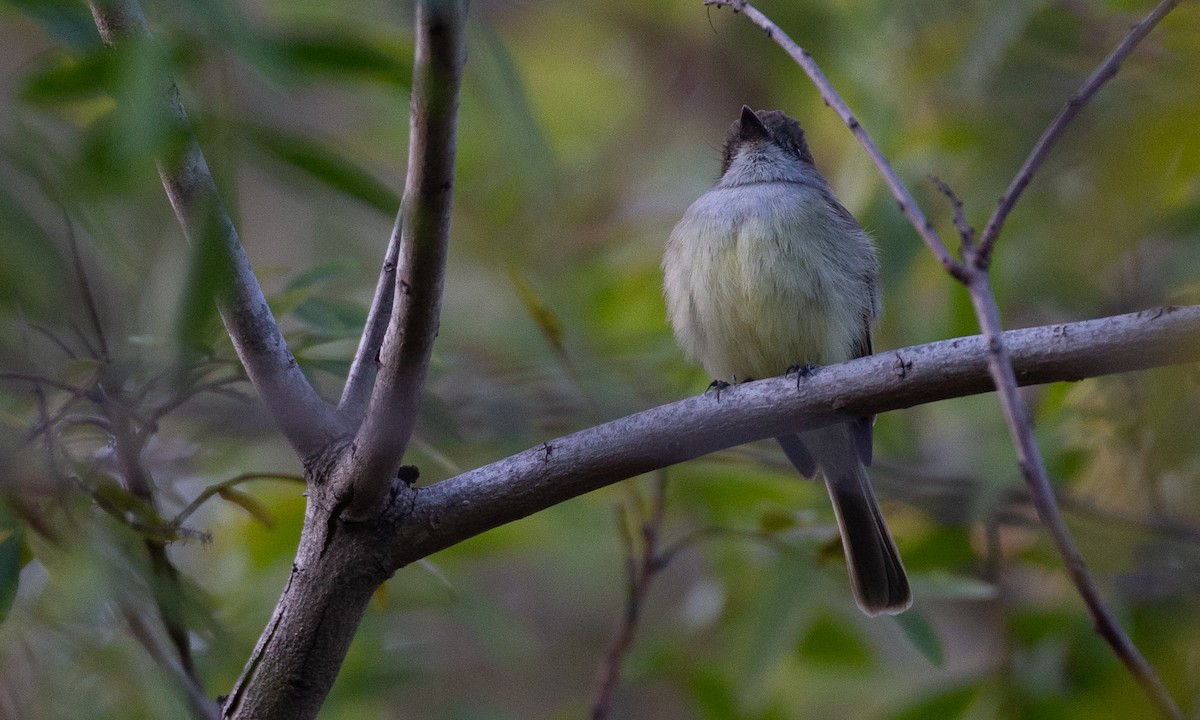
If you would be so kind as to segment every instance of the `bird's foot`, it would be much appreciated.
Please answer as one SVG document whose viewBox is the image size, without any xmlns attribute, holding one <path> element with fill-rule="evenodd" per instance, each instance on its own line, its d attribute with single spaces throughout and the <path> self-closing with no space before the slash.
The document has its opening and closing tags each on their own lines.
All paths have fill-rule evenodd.
<svg viewBox="0 0 1200 720">
<path fill-rule="evenodd" d="M 800 391 L 800 384 L 802 380 L 812 376 L 817 372 L 819 366 L 811 362 L 807 362 L 802 364 L 794 364 L 788 367 L 784 374 L 785 379 L 795 374 L 796 377 L 797 391 Z"/>
<path fill-rule="evenodd" d="M 704 394 L 707 394 L 712 391 L 715 391 L 717 399 L 719 403 L 721 391 L 731 387 L 731 383 L 720 380 L 714 379 L 706 389 Z M 737 380 L 733 378 L 734 383 L 736 384 Z"/>
</svg>

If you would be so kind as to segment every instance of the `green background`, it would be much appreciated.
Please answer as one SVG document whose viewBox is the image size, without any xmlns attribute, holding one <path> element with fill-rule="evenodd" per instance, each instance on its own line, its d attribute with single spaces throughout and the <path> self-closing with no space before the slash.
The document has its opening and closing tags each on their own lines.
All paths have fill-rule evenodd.
<svg viewBox="0 0 1200 720">
<path fill-rule="evenodd" d="M 658 263 L 665 238 L 686 207 L 716 179 L 722 136 L 742 104 L 786 110 L 805 126 L 819 169 L 880 245 L 885 298 L 876 351 L 977 332 L 967 297 L 923 248 L 862 150 L 790 59 L 745 18 L 691 1 L 476 2 L 471 5 L 451 246 L 443 316 L 410 462 L 429 484 L 580 428 L 702 391 L 709 380 L 678 352 L 665 322 Z M 0 351 L 4 368 L 78 384 L 93 376 L 94 361 L 67 358 L 48 333 L 81 354 L 92 337 L 67 241 L 70 217 L 114 360 L 130 390 L 148 386 L 147 404 L 170 397 L 186 367 L 227 367 L 233 352 L 205 298 L 216 280 L 202 253 L 190 251 L 160 187 L 152 158 L 175 142 L 138 103 L 153 107 L 160 64 L 174 74 L 242 240 L 299 358 L 325 396 L 335 400 L 369 301 L 404 181 L 412 39 L 410 3 L 311 1 L 148 3 L 157 46 L 103 52 L 85 7 L 72 2 L 8 1 L 0 7 Z M 995 397 L 981 395 L 884 415 L 877 422 L 874 480 L 912 578 L 916 603 L 901 619 L 865 619 L 854 606 L 823 488 L 797 479 L 772 444 L 749 446 L 670 469 L 662 541 L 686 543 L 654 581 L 614 699 L 613 718 L 1150 718 L 1151 705 L 1099 637 L 1028 504 Z M 321 717 L 490 720 L 582 718 L 625 597 L 625 556 L 614 508 L 636 523 L 654 484 L 639 477 L 475 538 L 396 574 L 373 601 Z M 775 2 L 760 7 L 815 57 L 945 236 L 954 238 L 949 207 L 928 176 L 947 181 L 981 225 L 1039 134 L 1068 97 L 1150 5 L 1130 2 Z M 1063 322 L 1197 300 L 1200 259 L 1200 5 L 1184 2 L 1075 121 L 1014 212 L 998 246 L 992 278 L 1006 328 Z M 1200 412 L 1194 366 L 1025 390 L 1070 526 L 1113 609 L 1186 711 L 1200 711 Z M 79 488 L 55 482 L 23 435 L 67 395 L 0 382 L 0 483 L 67 538 L 51 545 L 14 509 L 0 523 L 0 716 L 36 718 L 179 717 L 183 708 L 166 674 L 125 629 L 115 599 L 144 604 L 149 593 L 137 532 L 101 512 Z M 284 585 L 304 512 L 300 485 L 263 480 L 239 486 L 256 500 L 209 501 L 170 550 L 188 580 L 186 611 L 206 691 L 228 693 Z M 168 518 L 207 485 L 244 472 L 299 473 L 298 463 L 244 383 L 240 398 L 205 394 L 164 419 L 146 452 Z M 64 427 L 59 450 L 99 478 L 112 463 L 103 431 Z"/>
</svg>

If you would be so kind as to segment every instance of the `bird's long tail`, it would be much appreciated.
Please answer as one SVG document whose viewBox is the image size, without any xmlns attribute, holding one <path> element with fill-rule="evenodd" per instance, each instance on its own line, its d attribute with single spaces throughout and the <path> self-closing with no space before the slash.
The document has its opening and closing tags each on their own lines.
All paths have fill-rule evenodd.
<svg viewBox="0 0 1200 720">
<path fill-rule="evenodd" d="M 911 593 L 903 564 L 867 477 L 865 469 L 846 425 L 835 425 L 801 434 L 776 438 L 800 473 L 811 476 L 817 468 L 822 473 L 837 518 L 853 591 L 860 607 L 867 615 L 896 614 L 911 606 Z"/>
</svg>

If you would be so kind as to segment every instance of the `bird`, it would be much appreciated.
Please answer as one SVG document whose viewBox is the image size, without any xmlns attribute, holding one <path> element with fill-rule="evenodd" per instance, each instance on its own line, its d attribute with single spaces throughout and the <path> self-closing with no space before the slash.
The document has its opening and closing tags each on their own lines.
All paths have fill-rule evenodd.
<svg viewBox="0 0 1200 720">
<path fill-rule="evenodd" d="M 797 367 L 803 371 L 872 354 L 872 328 L 880 312 L 879 262 L 873 241 L 838 199 L 817 169 L 802 126 L 783 111 L 743 108 L 730 127 L 723 145 L 720 175 L 715 184 L 688 208 L 667 239 L 663 255 L 664 295 L 675 338 L 688 357 L 702 365 L 716 385 L 775 376 Z M 822 476 L 837 519 L 854 598 L 864 613 L 871 616 L 904 612 L 913 601 L 904 565 L 865 471 L 871 461 L 873 417 L 864 417 L 797 433 L 784 433 L 776 438 L 790 461 L 804 477 Z"/>
</svg>

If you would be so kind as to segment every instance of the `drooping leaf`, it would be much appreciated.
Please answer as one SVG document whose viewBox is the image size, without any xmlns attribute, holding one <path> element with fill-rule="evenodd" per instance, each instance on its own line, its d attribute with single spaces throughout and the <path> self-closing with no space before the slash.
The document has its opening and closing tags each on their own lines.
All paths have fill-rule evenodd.
<svg viewBox="0 0 1200 720">
<path fill-rule="evenodd" d="M 221 488 L 217 493 L 221 498 L 242 508 L 263 525 L 268 528 L 274 527 L 274 518 L 263 503 L 253 496 L 235 488 Z"/>
<path fill-rule="evenodd" d="M 366 322 L 367 308 L 360 303 L 317 297 L 309 297 L 293 310 L 293 315 L 312 329 L 328 336 L 350 336 L 358 334 Z"/>
<path fill-rule="evenodd" d="M 507 270 L 510 279 L 513 284 L 519 298 L 537 327 L 558 354 L 563 352 L 563 328 L 560 319 L 543 299 L 531 282 L 510 265 Z"/>
<path fill-rule="evenodd" d="M 319 32 L 307 31 L 286 31 L 256 38 L 259 45 L 254 54 L 261 67 L 272 75 L 294 82 L 300 77 L 311 76 L 373 82 L 407 88 L 411 81 L 411 49 L 402 43 L 378 40 L 361 33 L 336 30 L 324 30 Z"/>
<path fill-rule="evenodd" d="M 932 625 L 924 615 L 913 610 L 901 614 L 892 616 L 912 645 L 935 667 L 943 667 L 945 660 L 945 653 L 941 641 Z"/>
<path fill-rule="evenodd" d="M 332 261 L 318 265 L 300 273 L 289 282 L 286 289 L 287 292 L 318 286 L 346 276 L 352 272 L 354 268 L 352 264 L 344 261 Z"/>
<path fill-rule="evenodd" d="M 381 212 L 391 216 L 399 209 L 399 195 L 365 168 L 347 157 L 346 153 L 337 149 L 330 144 L 272 127 L 246 125 L 247 135 L 252 142 L 269 156 L 301 171 L 330 187 L 352 197 Z"/>
</svg>

